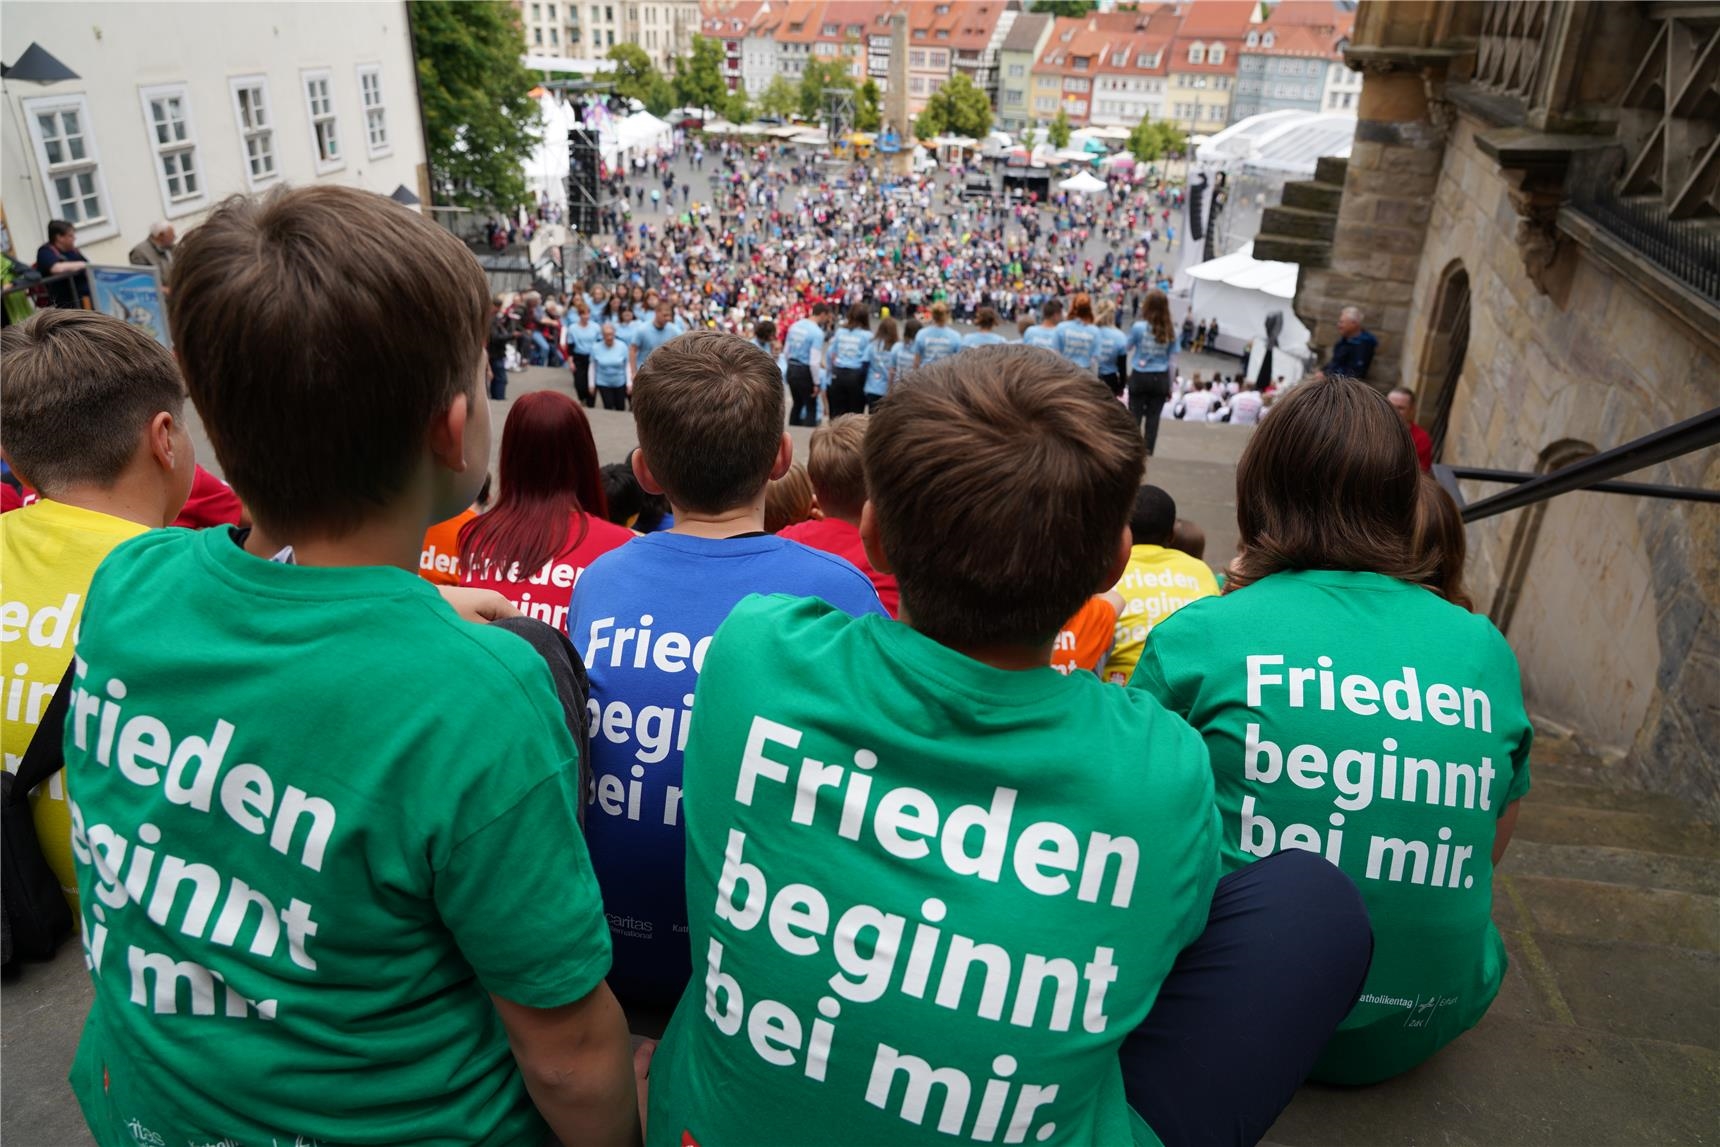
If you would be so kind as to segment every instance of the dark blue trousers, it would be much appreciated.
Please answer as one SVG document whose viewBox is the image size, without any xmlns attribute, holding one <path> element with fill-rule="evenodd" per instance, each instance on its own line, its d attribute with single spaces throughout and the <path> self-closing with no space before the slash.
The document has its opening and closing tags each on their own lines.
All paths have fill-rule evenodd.
<svg viewBox="0 0 1720 1147">
<path fill-rule="evenodd" d="M 1128 1102 L 1168 1147 L 1251 1146 L 1263 1138 L 1312 1068 L 1326 1042 L 1359 997 L 1373 954 L 1372 932 L 1360 894 L 1348 876 L 1316 854 L 1291 849 L 1241 868 L 1218 881 L 1205 931 L 1180 954 L 1145 1022 L 1127 1038 L 1120 1053 Z"/>
</svg>

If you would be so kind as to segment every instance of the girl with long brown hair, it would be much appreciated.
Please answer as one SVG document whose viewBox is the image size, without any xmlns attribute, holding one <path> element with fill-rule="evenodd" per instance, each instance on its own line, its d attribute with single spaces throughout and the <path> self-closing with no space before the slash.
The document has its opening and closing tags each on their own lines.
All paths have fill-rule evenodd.
<svg viewBox="0 0 1720 1147">
<path fill-rule="evenodd" d="M 1374 925 L 1375 955 L 1364 992 L 1323 1053 L 1310 1078 L 1345 1084 L 1373 1083 L 1415 1067 L 1480 1020 L 1499 990 L 1507 958 L 1490 913 L 1493 870 L 1510 840 L 1520 797 L 1528 790 L 1530 739 L 1515 656 L 1488 618 L 1468 612 L 1459 601 L 1460 545 L 1416 528 L 1426 502 L 1411 436 L 1383 395 L 1365 383 L 1335 376 L 1296 387 L 1256 429 L 1236 469 L 1240 547 L 1222 597 L 1192 601 L 1152 630 L 1130 687 L 1144 689 L 1186 719 L 1206 739 L 1223 826 L 1222 865 L 1229 872 L 1286 848 L 1321 854 L 1356 880 Z"/>
<path fill-rule="evenodd" d="M 1176 335 L 1170 314 L 1168 298 L 1163 290 L 1153 289 L 1147 293 L 1143 308 L 1143 317 L 1132 325 L 1125 348 L 1131 362 L 1128 386 L 1130 414 L 1142 431 L 1148 455 L 1155 451 L 1160 418 L 1165 405 L 1170 399 L 1176 352 Z"/>
</svg>

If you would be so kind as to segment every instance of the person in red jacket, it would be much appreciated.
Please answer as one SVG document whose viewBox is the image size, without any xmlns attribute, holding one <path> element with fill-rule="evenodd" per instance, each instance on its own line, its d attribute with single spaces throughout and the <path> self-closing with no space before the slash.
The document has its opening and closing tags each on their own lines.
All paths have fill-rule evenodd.
<svg viewBox="0 0 1720 1147">
<path fill-rule="evenodd" d="M 866 555 L 858 526 L 867 497 L 863 460 L 863 445 L 869 416 L 863 413 L 840 416 L 817 428 L 812 434 L 807 468 L 822 518 L 791 525 L 778 531 L 778 536 L 842 557 L 854 565 L 872 581 L 882 604 L 892 618 L 898 617 L 900 594 L 895 576 L 874 570 Z"/>
<path fill-rule="evenodd" d="M 1388 392 L 1388 401 L 1409 430 L 1414 444 L 1419 466 L 1422 471 L 1430 471 L 1433 461 L 1433 450 L 1431 438 L 1427 431 L 1415 421 L 1416 397 L 1413 391 L 1404 387 L 1397 387 Z"/>
</svg>

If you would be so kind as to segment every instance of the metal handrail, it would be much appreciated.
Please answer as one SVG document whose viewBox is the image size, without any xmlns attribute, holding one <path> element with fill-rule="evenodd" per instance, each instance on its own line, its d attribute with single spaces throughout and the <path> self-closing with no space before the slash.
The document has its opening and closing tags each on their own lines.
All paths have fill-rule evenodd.
<svg viewBox="0 0 1720 1147">
<path fill-rule="evenodd" d="M 1609 481 L 1614 478 L 1720 443 L 1720 407 L 1542 475 L 1442 465 L 1434 466 L 1434 475 L 1459 505 L 1465 524 L 1541 502 L 1563 493 L 1580 490 L 1628 494 L 1720 503 L 1720 491 Z M 1520 483 L 1516 487 L 1465 506 L 1458 484 L 1463 479 Z"/>
</svg>

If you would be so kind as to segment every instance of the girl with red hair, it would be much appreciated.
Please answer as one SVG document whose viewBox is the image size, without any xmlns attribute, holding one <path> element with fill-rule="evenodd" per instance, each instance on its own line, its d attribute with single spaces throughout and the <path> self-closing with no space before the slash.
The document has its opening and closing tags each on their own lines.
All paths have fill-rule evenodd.
<svg viewBox="0 0 1720 1147">
<path fill-rule="evenodd" d="M 585 569 L 596 558 L 632 539 L 632 532 L 606 520 L 607 509 L 595 444 L 583 408 L 569 396 L 555 391 L 539 391 L 520 396 L 506 420 L 502 436 L 496 506 L 463 527 L 459 535 L 461 584 L 496 590 L 527 615 L 563 630 L 573 586 Z"/>
</svg>

